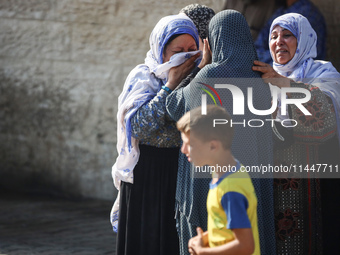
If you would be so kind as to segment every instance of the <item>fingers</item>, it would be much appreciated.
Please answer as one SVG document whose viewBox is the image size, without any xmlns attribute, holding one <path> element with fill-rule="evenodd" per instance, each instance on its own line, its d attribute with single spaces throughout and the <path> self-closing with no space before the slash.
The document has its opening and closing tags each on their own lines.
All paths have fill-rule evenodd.
<svg viewBox="0 0 340 255">
<path fill-rule="evenodd" d="M 197 58 L 199 58 L 201 54 L 201 53 L 202 52 L 199 52 L 189 58 L 189 60 L 193 59 L 194 62 Z"/>
<path fill-rule="evenodd" d="M 211 63 L 212 57 L 212 56 L 207 39 L 205 39 L 203 40 L 204 44 L 203 49 L 203 54 L 202 59 L 199 65 L 197 66 L 201 69 L 206 65 Z"/>
<path fill-rule="evenodd" d="M 211 55 L 211 51 L 210 46 L 208 40 L 209 39 L 204 39 L 204 46 L 206 49 L 207 50 L 210 52 Z"/>
<path fill-rule="evenodd" d="M 203 230 L 199 227 L 197 227 L 196 230 L 199 237 L 200 238 L 202 238 L 203 232 Z"/>
<path fill-rule="evenodd" d="M 252 66 L 252 70 L 254 71 L 258 71 L 264 73 L 266 73 L 272 70 L 268 67 L 266 66 Z"/>
<path fill-rule="evenodd" d="M 208 55 L 210 56 L 208 57 L 211 57 L 211 53 L 212 55 L 209 44 L 207 39 L 204 39 L 204 43 L 203 54 Z"/>
<path fill-rule="evenodd" d="M 260 77 L 263 79 L 275 78 L 275 76 L 274 78 L 272 73 L 262 73 L 264 74 Z"/>
<path fill-rule="evenodd" d="M 195 64 L 196 59 L 197 59 L 199 58 L 201 53 L 198 53 L 194 55 L 190 57 L 190 58 L 180 65 L 182 67 L 193 65 Z"/>
<path fill-rule="evenodd" d="M 269 64 L 256 60 L 252 63 L 254 63 L 254 66 L 252 66 L 252 70 L 254 71 L 258 71 L 264 73 L 266 73 L 272 70 L 271 64 L 270 66 Z"/>
<path fill-rule="evenodd" d="M 182 64 L 178 66 L 172 67 L 169 72 L 169 79 L 172 78 L 176 78 L 178 81 L 179 82 L 188 75 L 195 66 L 195 62 L 189 61 L 190 59 L 188 60 Z"/>
<path fill-rule="evenodd" d="M 205 39 L 203 40 L 204 44 L 204 51 L 208 51 L 209 50 L 209 46 L 207 40 L 208 39 Z"/>
<path fill-rule="evenodd" d="M 196 255 L 196 252 L 191 248 L 189 248 L 189 253 L 192 255 Z"/>
<path fill-rule="evenodd" d="M 192 56 L 180 65 L 178 66 L 173 67 L 169 70 L 168 81 L 171 85 L 169 86 L 173 87 L 174 86 L 175 87 L 192 71 L 196 64 L 195 61 L 200 55 L 200 53 L 198 53 Z"/>
<path fill-rule="evenodd" d="M 184 76 L 188 75 L 195 66 L 195 63 L 193 62 L 191 63 L 189 63 L 185 65 L 183 64 L 177 67 L 182 72 Z"/>
<path fill-rule="evenodd" d="M 200 53 L 197 53 L 197 54 L 193 56 L 178 67 L 184 71 L 182 72 L 187 72 L 188 70 L 190 71 L 194 68 L 196 64 L 195 65 L 195 61 L 200 55 Z"/>
<path fill-rule="evenodd" d="M 254 65 L 261 66 L 267 66 L 270 65 L 264 62 L 262 62 L 258 60 L 254 60 L 253 64 L 254 62 Z"/>
<path fill-rule="evenodd" d="M 211 50 L 210 45 L 208 39 L 205 39 L 207 44 L 208 49 L 210 52 L 211 54 Z"/>
<path fill-rule="evenodd" d="M 193 243 L 195 239 L 195 237 L 194 237 L 190 239 L 188 243 L 188 250 L 190 254 L 195 254 L 193 248 L 192 250 Z"/>
<path fill-rule="evenodd" d="M 189 241 L 188 247 L 189 246 L 191 246 L 195 239 L 196 238 L 198 237 L 196 236 L 194 237 L 192 237 Z"/>
</svg>

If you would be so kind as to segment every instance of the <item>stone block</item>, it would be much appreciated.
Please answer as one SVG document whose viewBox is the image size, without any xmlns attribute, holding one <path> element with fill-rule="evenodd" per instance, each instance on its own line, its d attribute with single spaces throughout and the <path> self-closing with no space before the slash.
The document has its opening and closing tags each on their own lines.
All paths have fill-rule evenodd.
<svg viewBox="0 0 340 255">
<path fill-rule="evenodd" d="M 104 24 L 114 24 L 119 25 L 119 21 L 115 17 L 118 6 L 120 1 L 116 0 L 75 0 L 71 1 L 67 0 L 57 0 L 56 3 L 55 13 L 55 17 L 58 21 L 62 21 L 76 23 Z"/>
<path fill-rule="evenodd" d="M 73 24 L 72 43 L 72 60 L 77 61 L 81 61 L 93 63 L 103 63 L 110 64 L 116 61 L 119 53 L 122 49 L 122 42 L 118 42 L 114 39 L 119 35 L 119 30 L 113 26 L 100 24 L 82 24 L 76 23 Z"/>
<path fill-rule="evenodd" d="M 27 1 L 15 0 L 0 0 L 0 17 L 8 18 L 21 19 L 30 19 L 45 20 L 49 20 L 53 18 L 54 14 L 54 0 L 31 0 Z"/>
<path fill-rule="evenodd" d="M 1 19 L 0 24 L 0 55 L 4 56 L 22 58 L 36 58 L 45 59 L 68 60 L 70 56 L 70 47 L 71 31 L 69 26 L 63 23 L 48 22 L 20 20 L 18 19 Z"/>
</svg>

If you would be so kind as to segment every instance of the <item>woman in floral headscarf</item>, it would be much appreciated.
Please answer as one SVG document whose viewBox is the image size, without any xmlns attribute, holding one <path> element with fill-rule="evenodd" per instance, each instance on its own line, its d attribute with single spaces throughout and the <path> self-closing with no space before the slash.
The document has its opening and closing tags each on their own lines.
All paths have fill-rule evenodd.
<svg viewBox="0 0 340 255">
<path fill-rule="evenodd" d="M 117 128 L 117 146 L 118 156 L 112 170 L 114 183 L 119 192 L 111 213 L 111 222 L 116 232 L 118 227 L 117 254 L 122 255 L 138 254 L 163 255 L 167 254 L 171 255 L 179 253 L 178 240 L 174 217 L 175 192 L 180 141 L 180 136 L 175 126 L 175 122 L 170 119 L 166 113 L 165 104 L 166 97 L 195 66 L 195 61 L 200 54 L 197 50 L 199 45 L 197 29 L 191 20 L 184 15 L 173 15 L 162 18 L 157 24 L 150 35 L 150 49 L 147 54 L 144 64 L 136 66 L 130 73 L 125 82 L 123 90 L 118 99 Z"/>
<path fill-rule="evenodd" d="M 282 115 L 280 105 L 278 112 L 277 120 L 290 119 L 294 120 L 296 124 L 293 128 L 283 129 L 281 125 L 281 142 L 276 146 L 275 157 L 276 164 L 297 167 L 297 172 L 303 172 L 293 178 L 275 179 L 275 201 L 277 248 L 277 254 L 333 254 L 338 253 L 340 236 L 337 230 L 340 226 L 340 210 L 334 200 L 340 195 L 339 182 L 333 177 L 340 178 L 335 174 L 331 173 L 330 167 L 336 167 L 340 162 L 339 140 L 340 136 L 340 75 L 330 62 L 314 60 L 317 54 L 316 49 L 317 36 L 307 19 L 298 13 L 289 13 L 276 18 L 273 22 L 270 29 L 269 45 L 273 62 L 273 66 L 255 60 L 253 70 L 262 72 L 262 78 L 280 88 L 288 87 L 308 89 L 311 94 L 311 100 L 304 105 L 312 115 L 307 117 L 294 104 L 289 107 L 289 116 Z M 290 93 L 289 98 L 302 98 L 300 93 Z M 319 169 L 318 175 L 313 174 L 321 164 L 327 164 L 325 168 Z M 310 178 L 314 176 L 334 179 L 326 179 Z M 306 175 L 308 169 L 312 169 Z"/>
</svg>

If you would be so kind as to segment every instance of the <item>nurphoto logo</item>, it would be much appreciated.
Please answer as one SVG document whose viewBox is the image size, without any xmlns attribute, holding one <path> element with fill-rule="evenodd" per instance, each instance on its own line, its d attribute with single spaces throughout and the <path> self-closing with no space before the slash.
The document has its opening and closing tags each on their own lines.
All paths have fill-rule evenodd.
<svg viewBox="0 0 340 255">
<path fill-rule="evenodd" d="M 271 115 L 276 109 L 278 105 L 278 95 L 280 95 L 281 107 L 281 115 L 283 116 L 287 115 L 287 105 L 295 105 L 305 115 L 313 115 L 302 105 L 311 99 L 311 94 L 309 90 L 302 88 L 288 87 L 279 89 L 281 88 L 274 86 L 272 88 L 272 104 L 269 110 L 260 110 L 254 108 L 253 101 L 253 87 L 247 87 L 247 105 L 250 112 L 259 116 Z M 245 97 L 241 89 L 234 85 L 228 84 L 215 84 L 214 87 L 204 83 L 200 83 L 211 90 L 219 100 L 221 106 L 223 106 L 220 96 L 215 89 L 227 89 L 231 92 L 233 100 L 233 115 L 244 115 L 245 107 Z M 216 106 L 217 104 L 214 95 L 208 90 L 204 88 L 200 88 L 205 92 L 201 96 L 201 115 L 207 115 L 207 94 L 211 97 Z M 251 119 L 251 120 L 240 122 L 230 122 L 231 125 L 241 124 L 245 127 L 247 123 L 251 127 L 261 127 L 264 125 L 264 121 L 260 119 Z M 293 127 L 297 125 L 297 121 L 293 119 L 285 119 L 281 121 L 281 125 L 285 127 Z M 300 93 L 306 96 L 302 98 L 288 98 L 286 95 L 290 93 Z M 216 119 L 214 122 L 214 127 L 218 124 L 227 124 L 228 120 Z M 273 127 L 275 119 L 266 119 L 265 121 L 270 122 Z"/>
</svg>

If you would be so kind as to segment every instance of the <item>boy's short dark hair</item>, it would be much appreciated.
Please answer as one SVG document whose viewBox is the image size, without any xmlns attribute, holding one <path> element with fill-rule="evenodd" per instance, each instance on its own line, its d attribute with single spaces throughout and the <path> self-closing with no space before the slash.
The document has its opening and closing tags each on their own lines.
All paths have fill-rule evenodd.
<svg viewBox="0 0 340 255">
<path fill-rule="evenodd" d="M 233 128 L 230 123 L 231 122 L 231 118 L 229 114 L 225 108 L 219 106 L 213 105 L 207 105 L 207 110 L 206 115 L 201 115 L 201 107 L 198 107 L 184 114 L 181 118 L 177 123 L 177 127 L 179 131 L 188 134 L 189 132 L 193 132 L 197 138 L 205 142 L 213 140 L 217 140 L 221 142 L 225 150 L 226 149 L 230 149 L 231 147 L 234 132 Z M 226 124 L 216 124 L 214 127 L 214 120 L 219 120 L 227 121 Z M 220 123 L 223 121 L 218 121 Z"/>
</svg>

